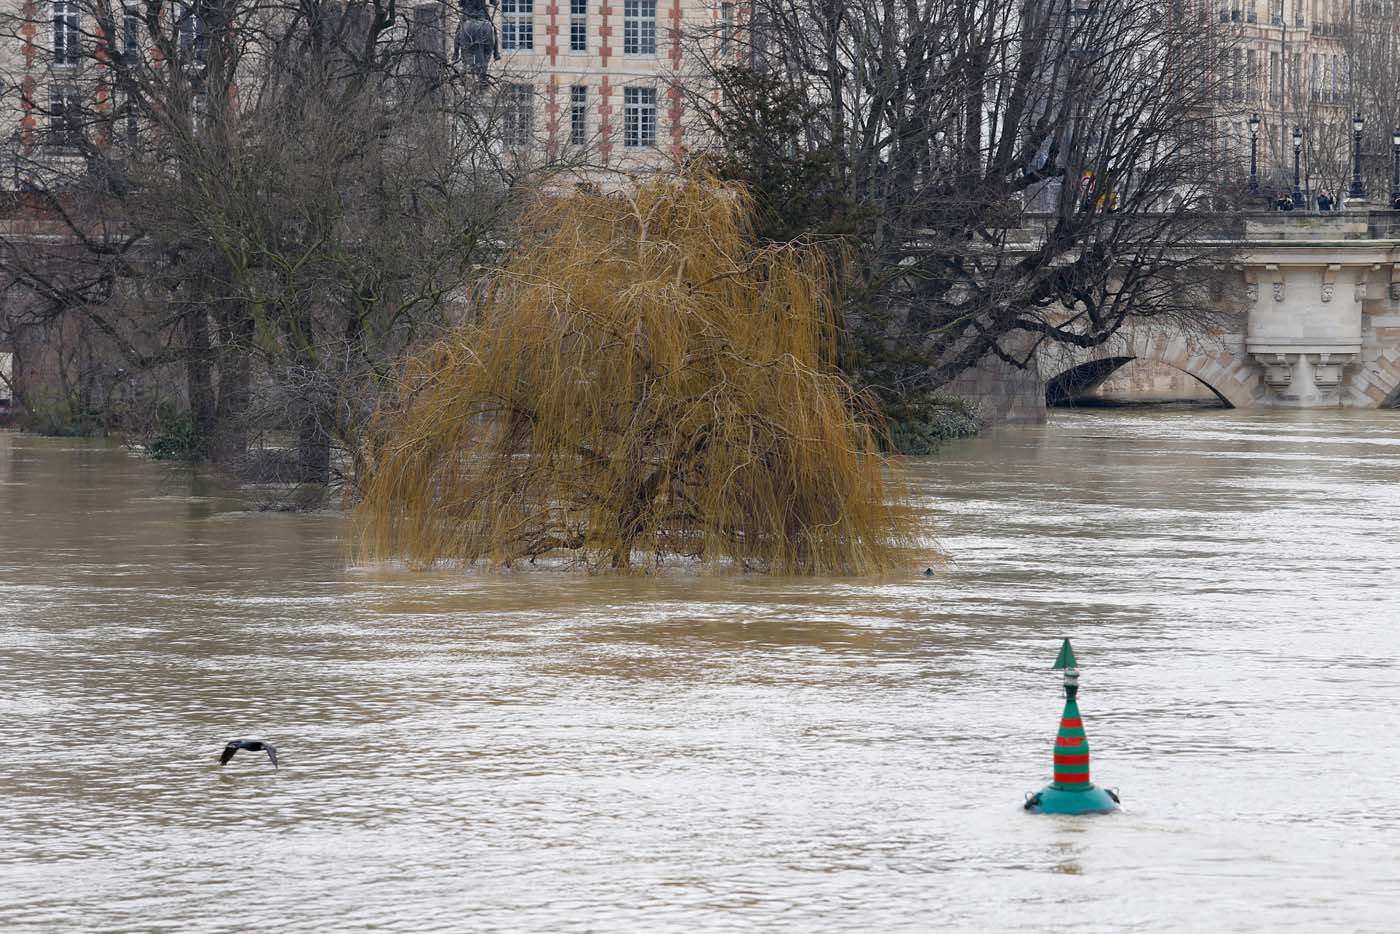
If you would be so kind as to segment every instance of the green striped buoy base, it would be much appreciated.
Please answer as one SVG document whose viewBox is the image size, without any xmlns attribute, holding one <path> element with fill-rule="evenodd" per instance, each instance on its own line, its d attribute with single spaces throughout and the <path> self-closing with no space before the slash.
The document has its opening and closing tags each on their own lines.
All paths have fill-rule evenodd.
<svg viewBox="0 0 1400 934">
<path fill-rule="evenodd" d="M 1024 808 L 1031 813 L 1044 814 L 1062 814 L 1071 815 L 1109 813 L 1121 810 L 1117 797 L 1110 791 L 1091 784 L 1076 790 L 1066 790 L 1053 783 L 1027 798 Z"/>
</svg>

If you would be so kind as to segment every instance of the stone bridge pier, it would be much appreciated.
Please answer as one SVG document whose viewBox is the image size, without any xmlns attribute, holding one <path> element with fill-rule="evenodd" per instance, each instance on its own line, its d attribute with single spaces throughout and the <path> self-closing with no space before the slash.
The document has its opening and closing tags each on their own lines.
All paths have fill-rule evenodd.
<svg viewBox="0 0 1400 934">
<path fill-rule="evenodd" d="M 1157 362 L 1189 374 L 1232 407 L 1371 408 L 1394 406 L 1400 398 L 1400 216 L 1391 211 L 1326 215 L 1266 215 L 1246 221 L 1246 241 L 1229 274 L 1236 277 L 1245 304 L 1232 330 L 1211 335 L 1185 334 L 1142 325 L 1104 346 L 1087 351 L 1062 347 L 1045 347 L 1035 361 L 1048 404 L 1085 396 L 1130 360 Z"/>
</svg>

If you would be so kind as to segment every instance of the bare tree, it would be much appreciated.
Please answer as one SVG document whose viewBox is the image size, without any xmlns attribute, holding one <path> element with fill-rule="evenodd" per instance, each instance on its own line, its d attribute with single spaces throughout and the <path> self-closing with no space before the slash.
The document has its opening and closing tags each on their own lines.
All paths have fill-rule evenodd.
<svg viewBox="0 0 1400 934">
<path fill-rule="evenodd" d="M 1357 5 L 1357 14 L 1351 22 L 1345 45 L 1352 62 L 1352 94 L 1356 111 L 1363 116 L 1366 128 L 1363 137 L 1363 171 L 1371 198 L 1389 203 L 1394 182 L 1394 160 L 1392 148 L 1392 132 L 1400 129 L 1400 20 L 1393 0 L 1368 0 Z"/>
<path fill-rule="evenodd" d="M 381 383 L 407 349 L 460 316 L 482 272 L 504 248 L 522 184 L 541 168 L 537 147 L 508 145 L 501 132 L 520 106 L 499 84 L 462 71 L 452 59 L 442 5 L 402 10 L 391 0 L 195 0 L 191 2 L 74 0 L 30 20 L 11 16 L 4 27 L 16 42 L 28 39 L 42 67 L 7 77 L 33 118 L 15 148 L 15 171 L 43 231 L 0 237 L 0 271 L 32 300 L 32 320 L 77 315 L 101 334 L 123 371 L 148 375 L 154 392 L 188 412 L 190 452 L 245 466 L 259 436 L 291 438 L 286 454 L 261 454 L 255 473 L 322 487 L 352 459 Z M 172 366 L 184 370 L 179 393 L 166 390 Z"/>
<path fill-rule="evenodd" d="M 1217 126 L 1221 68 L 1236 38 L 1233 28 L 1217 29 L 1208 7 L 1156 0 L 918 0 L 851 5 L 827 0 L 756 0 L 738 65 L 706 56 L 715 107 L 696 99 L 723 173 L 750 183 L 766 215 L 768 236 L 835 235 L 846 261 L 846 314 L 853 341 L 848 362 L 879 388 L 896 395 L 943 385 L 988 356 L 1024 366 L 1042 341 L 1092 348 L 1134 321 L 1158 320 L 1191 327 L 1209 324 L 1219 304 L 1201 269 L 1223 256 L 1198 244 L 1214 234 L 1215 210 L 1229 204 L 1227 159 Z"/>
</svg>

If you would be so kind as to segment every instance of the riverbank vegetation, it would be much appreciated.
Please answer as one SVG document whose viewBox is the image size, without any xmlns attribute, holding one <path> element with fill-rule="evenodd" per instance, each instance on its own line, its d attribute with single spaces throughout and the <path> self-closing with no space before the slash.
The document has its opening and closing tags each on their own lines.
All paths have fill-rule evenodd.
<svg viewBox="0 0 1400 934">
<path fill-rule="evenodd" d="M 240 478 L 290 488 L 301 505 L 393 475 L 373 414 L 436 359 L 471 393 L 489 386 L 433 341 L 503 319 L 498 303 L 509 290 L 537 304 L 555 285 L 527 291 L 524 244 L 553 258 L 560 245 L 540 235 L 541 192 L 564 193 L 583 177 L 615 192 L 559 203 L 624 225 L 618 236 L 651 236 L 652 220 L 628 220 L 637 203 L 662 197 L 619 176 L 616 148 L 560 145 L 548 101 L 528 99 L 529 79 L 494 63 L 483 81 L 451 54 L 447 9 L 421 4 L 408 15 L 383 0 L 251 0 L 173 5 L 160 0 L 71 0 L 61 22 L 46 5 L 0 14 L 0 35 L 27 50 L 24 68 L 5 77 L 29 119 L 12 154 L 15 185 L 0 232 L 0 342 L 20 349 L 26 375 L 47 368 L 50 385 L 16 394 L 37 428 L 121 434 L 162 458 L 209 461 Z M 1028 367 L 1046 342 L 1093 348 L 1143 320 L 1187 330 L 1209 326 L 1218 307 L 1200 265 L 1221 262 L 1223 250 L 1198 246 L 1232 178 L 1213 115 L 1231 35 L 1190 18 L 1163 16 L 1156 0 L 1058 2 L 943 0 L 870 8 L 816 0 L 756 0 L 744 30 L 688 32 L 695 68 L 682 86 L 691 159 L 726 181 L 725 204 L 753 206 L 720 259 L 741 271 L 704 287 L 742 289 L 730 319 L 713 309 L 697 278 L 667 285 L 696 317 L 645 337 L 728 389 L 726 406 L 766 389 L 825 408 L 836 435 L 812 434 L 787 411 L 744 410 L 758 446 L 808 464 L 808 441 L 843 449 L 846 495 L 868 479 L 870 439 L 913 454 L 976 429 L 975 412 L 956 398 L 962 379 L 984 363 Z M 694 538 L 664 542 L 620 519 L 609 533 L 596 518 L 587 561 L 625 560 L 631 546 L 744 559 L 752 536 L 727 517 Z M 800 273 L 802 302 L 766 310 L 774 329 L 817 329 L 788 386 L 773 386 L 776 348 L 809 335 L 754 336 L 752 296 Z M 795 519 L 807 535 L 840 536 L 858 520 L 807 506 Z M 824 537 L 789 555 L 754 550 L 775 567 L 837 564 Z M 414 543 L 421 560 L 516 553 Z M 599 411 L 583 424 L 591 453 L 613 459 Z M 734 358 L 769 361 L 736 368 L 704 328 L 733 328 Z M 667 227 L 675 248 L 717 250 Z M 572 311 L 570 327 L 623 325 Z M 629 370 L 596 374 L 633 393 Z M 632 283 L 631 300 L 660 287 L 647 275 Z M 25 68 L 76 82 L 34 84 Z M 883 564 L 883 556 L 846 557 L 853 568 Z M 550 274 L 583 295 L 570 267 Z M 607 227 L 591 220 L 587 235 L 610 244 Z M 51 48 L 33 44 L 34 35 L 68 37 Z M 778 485 L 751 506 L 772 508 Z M 405 420 L 429 410 L 392 407 Z"/>
<path fill-rule="evenodd" d="M 117 433 L 162 458 L 210 461 L 240 477 L 284 485 L 309 504 L 321 500 L 317 492 L 352 482 L 364 427 L 407 351 L 460 319 L 479 281 L 503 254 L 518 206 L 543 160 L 528 149 L 502 151 L 498 144 L 508 101 L 449 63 L 443 19 L 402 15 L 392 3 L 243 0 L 214 4 L 74 0 L 65 8 L 82 26 L 80 42 L 34 53 L 57 74 L 73 74 L 101 93 L 51 96 L 46 86 L 23 89 L 25 108 L 40 116 L 32 144 L 14 153 L 24 190 L 7 204 L 9 221 L 0 232 L 0 268 L 7 299 L 3 330 L 69 399 L 22 407 L 43 415 L 34 427 Z M 67 34 L 43 5 L 39 23 L 18 12 L 0 15 L 0 34 L 19 44 L 31 32 Z M 99 39 L 121 35 L 120 47 Z"/>
<path fill-rule="evenodd" d="M 881 458 L 874 414 L 834 368 L 838 341 L 828 261 L 819 251 L 793 244 L 760 246 L 753 237 L 750 201 L 740 188 L 692 176 L 648 182 L 619 197 L 581 192 L 537 201 L 525 222 L 524 238 L 469 320 L 416 357 L 403 378 L 399 398 L 380 417 L 357 515 L 362 545 L 368 557 L 403 557 L 420 566 L 443 561 L 502 564 L 560 555 L 593 567 L 652 569 L 676 558 L 779 573 L 862 573 L 889 569 L 907 560 L 914 529 L 899 482 Z"/>
</svg>

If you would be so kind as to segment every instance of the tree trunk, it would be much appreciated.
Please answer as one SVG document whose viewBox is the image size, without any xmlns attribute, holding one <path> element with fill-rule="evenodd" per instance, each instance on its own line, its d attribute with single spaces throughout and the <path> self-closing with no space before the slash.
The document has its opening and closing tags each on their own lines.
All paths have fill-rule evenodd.
<svg viewBox="0 0 1400 934">
<path fill-rule="evenodd" d="M 227 466 L 237 464 L 246 455 L 248 444 L 247 414 L 252 400 L 251 371 L 251 344 L 254 334 L 255 322 L 241 302 L 228 301 L 221 310 L 219 326 L 220 340 L 219 384 L 214 432 L 210 442 L 210 457 L 216 463 Z"/>
<path fill-rule="evenodd" d="M 214 431 L 216 420 L 216 404 L 213 383 L 209 323 L 208 318 L 202 306 L 197 306 L 186 313 L 184 320 L 186 344 L 186 376 L 190 415 L 194 436 L 200 443 L 207 444 Z"/>
</svg>

